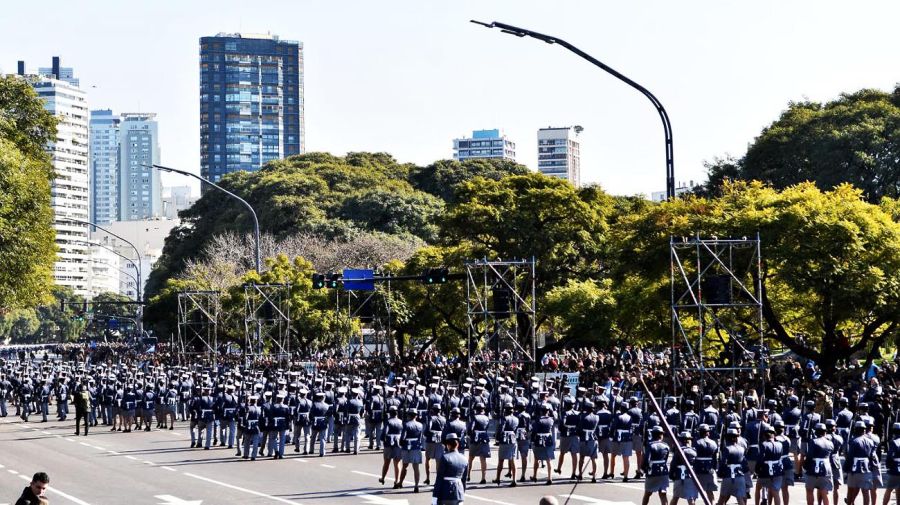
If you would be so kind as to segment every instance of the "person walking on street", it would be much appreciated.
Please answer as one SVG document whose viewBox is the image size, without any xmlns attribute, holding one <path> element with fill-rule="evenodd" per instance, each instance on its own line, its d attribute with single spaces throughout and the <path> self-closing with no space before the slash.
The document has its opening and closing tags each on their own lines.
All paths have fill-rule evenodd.
<svg viewBox="0 0 900 505">
<path fill-rule="evenodd" d="M 81 384 L 78 389 L 74 397 L 76 416 L 76 425 L 75 436 L 78 436 L 80 431 L 80 423 L 84 421 L 84 436 L 88 436 L 88 431 L 90 423 L 89 417 L 91 406 L 91 397 L 86 384 Z"/>
</svg>

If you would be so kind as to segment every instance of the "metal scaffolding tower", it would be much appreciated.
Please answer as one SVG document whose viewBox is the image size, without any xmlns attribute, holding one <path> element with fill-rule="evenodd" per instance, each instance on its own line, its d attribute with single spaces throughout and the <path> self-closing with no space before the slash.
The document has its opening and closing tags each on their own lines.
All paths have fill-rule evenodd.
<svg viewBox="0 0 900 505">
<path fill-rule="evenodd" d="M 468 330 L 467 355 L 470 370 L 474 363 L 521 363 L 533 368 L 536 356 L 535 259 L 526 260 L 501 260 L 493 261 L 482 259 L 465 263 L 467 284 L 466 297 Z"/>
<path fill-rule="evenodd" d="M 245 315 L 244 319 L 245 339 L 245 353 L 250 356 L 260 356 L 269 352 L 277 353 L 289 356 L 291 351 L 290 284 L 257 284 L 249 283 L 244 285 Z"/>
<path fill-rule="evenodd" d="M 218 318 L 221 307 L 219 291 L 183 291 L 178 293 L 178 318 L 176 347 L 181 360 L 189 354 L 201 352 L 215 355 L 218 348 Z"/>
<path fill-rule="evenodd" d="M 738 371 L 758 373 L 759 379 L 764 382 L 766 358 L 761 291 L 761 253 L 759 234 L 753 238 L 743 237 L 736 239 L 730 238 L 670 237 L 672 356 L 673 372 L 688 370 L 700 373 L 702 387 L 707 388 L 707 381 L 719 382 L 715 377 L 730 371 L 733 383 Z M 673 383 L 677 393 L 677 372 Z"/>
</svg>

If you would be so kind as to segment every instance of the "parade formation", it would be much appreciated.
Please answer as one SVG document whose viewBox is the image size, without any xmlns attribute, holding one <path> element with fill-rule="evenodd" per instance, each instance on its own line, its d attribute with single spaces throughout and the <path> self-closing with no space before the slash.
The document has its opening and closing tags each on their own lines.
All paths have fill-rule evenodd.
<svg viewBox="0 0 900 505">
<path fill-rule="evenodd" d="M 158 430 L 190 430 L 190 448 L 209 450 L 224 447 L 243 460 L 281 459 L 290 454 L 325 458 L 328 454 L 376 451 L 383 455 L 380 484 L 417 491 L 432 484 L 435 499 L 462 501 L 468 482 L 515 486 L 524 483 L 644 481 L 644 505 L 657 493 L 662 504 L 683 499 L 695 504 L 702 490 L 712 502 L 788 503 L 795 482 L 804 482 L 808 503 L 853 503 L 861 496 L 864 503 L 875 503 L 880 489 L 885 505 L 900 486 L 900 419 L 896 391 L 879 383 L 883 373 L 871 371 L 852 389 L 810 390 L 806 381 L 734 392 L 691 389 L 676 396 L 654 391 L 659 410 L 633 374 L 580 374 L 594 380 L 574 385 L 565 374 L 517 370 L 514 376 L 496 370 L 440 372 L 440 367 L 380 367 L 341 373 L 348 361 L 290 361 L 263 366 L 213 365 L 202 359 L 188 366 L 149 360 L 125 363 L 54 359 L 27 360 L 6 360 L 0 380 L 0 416 L 12 411 L 25 422 L 47 422 L 53 405 L 57 420 L 66 421 L 74 404 L 76 436 L 88 436 L 93 428 L 125 433 Z M 613 360 L 620 365 L 632 363 L 634 373 L 651 372 L 656 354 L 630 351 Z M 489 476 L 486 460 L 495 453 L 500 464 Z M 692 467 L 701 489 L 689 474 Z"/>
</svg>

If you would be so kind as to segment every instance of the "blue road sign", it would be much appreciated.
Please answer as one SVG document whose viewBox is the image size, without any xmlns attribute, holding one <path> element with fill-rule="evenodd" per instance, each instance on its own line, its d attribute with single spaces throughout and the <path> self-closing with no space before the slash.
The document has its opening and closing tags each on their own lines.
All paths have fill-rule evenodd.
<svg viewBox="0 0 900 505">
<path fill-rule="evenodd" d="M 344 269 L 342 279 L 344 289 L 350 291 L 375 291 L 374 270 L 368 269 Z"/>
</svg>

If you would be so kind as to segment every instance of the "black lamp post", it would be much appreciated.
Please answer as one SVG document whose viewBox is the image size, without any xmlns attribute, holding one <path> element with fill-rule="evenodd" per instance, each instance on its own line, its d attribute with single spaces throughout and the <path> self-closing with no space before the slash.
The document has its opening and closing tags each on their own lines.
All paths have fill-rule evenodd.
<svg viewBox="0 0 900 505">
<path fill-rule="evenodd" d="M 470 22 L 490 28 L 499 28 L 502 32 L 521 37 L 527 36 L 541 40 L 549 44 L 558 44 L 597 66 L 639 91 L 648 98 L 656 109 L 663 123 L 665 139 L 666 161 L 666 189 L 667 199 L 673 199 L 675 195 L 675 188 L 672 129 L 668 115 L 661 103 L 651 92 L 636 82 L 571 44 L 554 36 L 547 35 L 499 22 L 488 23 L 472 20 Z"/>
</svg>

